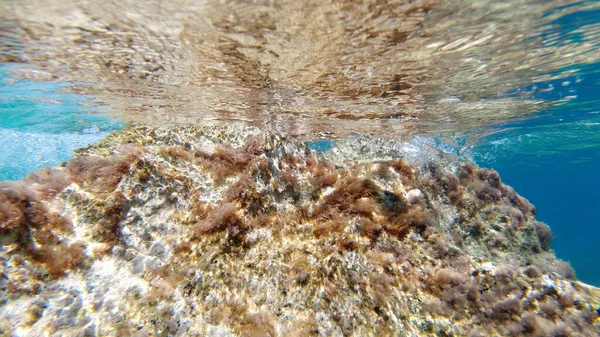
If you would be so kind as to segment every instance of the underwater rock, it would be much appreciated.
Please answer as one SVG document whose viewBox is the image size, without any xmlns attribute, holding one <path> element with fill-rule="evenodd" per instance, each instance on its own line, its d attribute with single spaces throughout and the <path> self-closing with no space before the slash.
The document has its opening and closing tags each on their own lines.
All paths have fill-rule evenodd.
<svg viewBox="0 0 600 337">
<path fill-rule="evenodd" d="M 535 207 L 502 182 L 497 172 L 459 161 L 426 146 L 356 136 L 336 143 L 334 147 L 322 153 L 313 152 L 306 144 L 266 135 L 250 127 L 174 128 L 165 129 L 135 126 L 113 134 L 97 144 L 79 151 L 76 157 L 58 168 L 45 170 L 18 182 L 0 184 L 1 289 L 0 296 L 0 335 L 17 336 L 393 336 L 598 336 L 599 326 L 600 289 L 575 281 L 575 275 L 566 262 L 558 260 L 548 246 L 552 236 L 547 226 L 535 220 Z"/>
</svg>

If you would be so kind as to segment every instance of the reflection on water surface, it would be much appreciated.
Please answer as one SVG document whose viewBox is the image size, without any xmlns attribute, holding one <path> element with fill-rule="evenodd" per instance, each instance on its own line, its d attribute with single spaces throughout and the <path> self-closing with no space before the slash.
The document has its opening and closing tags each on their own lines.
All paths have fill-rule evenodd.
<svg viewBox="0 0 600 337">
<path fill-rule="evenodd" d="M 353 132 L 398 138 L 414 133 L 460 131 L 498 123 L 513 117 L 523 116 L 570 98 L 560 97 L 550 101 L 533 96 L 539 92 L 552 91 L 552 87 L 530 87 L 531 83 L 548 81 L 570 76 L 578 70 L 572 65 L 597 62 L 597 42 L 600 36 L 600 24 L 583 20 L 565 28 L 565 17 L 598 12 L 598 2 L 552 1 L 427 1 L 145 1 L 83 2 L 26 0 L 22 1 L 3 1 L 0 5 L 1 63 L 28 63 L 11 74 L 18 78 L 73 81 L 72 92 L 95 95 L 122 120 L 156 124 L 204 124 L 225 121 L 241 121 L 284 134 L 310 138 L 343 136 Z"/>
</svg>

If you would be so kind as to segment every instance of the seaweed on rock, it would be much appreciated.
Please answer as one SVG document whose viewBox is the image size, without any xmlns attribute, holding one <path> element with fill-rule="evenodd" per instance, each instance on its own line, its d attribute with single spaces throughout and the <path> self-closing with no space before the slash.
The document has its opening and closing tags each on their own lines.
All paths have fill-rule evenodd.
<svg viewBox="0 0 600 337">
<path fill-rule="evenodd" d="M 500 335 L 507 331 L 519 336 L 597 336 L 600 329 L 596 309 L 600 303 L 600 291 L 577 282 L 567 264 L 556 259 L 549 246 L 552 237 L 549 228 L 535 220 L 535 208 L 500 181 L 498 174 L 466 162 L 455 169 L 434 162 L 418 166 L 406 159 L 376 158 L 369 163 L 349 164 L 342 159 L 331 162 L 306 151 L 304 145 L 255 135 L 244 137 L 218 129 L 179 129 L 177 140 L 169 141 L 168 131 L 131 128 L 99 147 L 90 149 L 58 171 L 43 172 L 21 183 L 1 185 L 0 192 L 0 234 L 19 249 L 2 251 L 2 258 L 16 261 L 17 254 L 48 269 L 49 275 L 88 278 L 88 287 L 73 295 L 92 311 L 80 311 L 89 321 L 102 318 L 105 324 L 93 331 L 105 333 L 106 326 L 125 335 L 134 333 L 257 336 L 273 336 L 285 332 L 293 336 L 326 335 L 400 335 L 400 331 L 413 335 Z M 146 144 L 143 154 L 105 156 L 122 140 Z M 111 289 L 113 284 L 119 295 L 110 297 L 114 303 L 92 302 L 97 289 Z M 212 153 L 196 150 L 196 143 L 217 142 Z M 86 246 L 107 247 L 104 254 L 86 254 Z M 25 320 L 16 320 L 0 309 L 1 316 L 25 329 Z M 43 319 L 26 321 L 35 328 L 43 328 Z M 65 312 L 44 312 L 54 320 L 64 316 Z M 20 272 L 21 277 L 40 280 L 34 273 Z M 235 139 L 236 145 L 219 144 L 219 139 Z M 36 291 L 49 294 L 56 288 L 45 287 Z M 62 204 L 62 215 L 50 209 Z M 51 185 L 52 176 L 64 178 Z M 18 273 L 5 265 L 5 273 Z M 78 322 L 71 329 L 83 331 Z M 138 139 L 149 133 L 153 138 Z"/>
<path fill-rule="evenodd" d="M 51 182 L 52 186 L 36 186 L 37 193 L 24 183 L 18 182 L 2 182 L 0 186 L 0 235 L 5 246 L 16 245 L 16 254 L 23 254 L 18 263 L 30 262 L 40 264 L 44 269 L 46 273 L 53 277 L 62 276 L 68 270 L 80 266 L 86 258 L 85 252 L 85 243 L 73 241 L 63 241 L 62 237 L 70 234 L 72 227 L 71 219 L 51 210 L 43 199 L 50 197 L 47 191 L 52 191 L 51 195 L 57 193 L 55 189 L 57 185 Z M 42 180 L 35 179 L 37 184 Z"/>
</svg>

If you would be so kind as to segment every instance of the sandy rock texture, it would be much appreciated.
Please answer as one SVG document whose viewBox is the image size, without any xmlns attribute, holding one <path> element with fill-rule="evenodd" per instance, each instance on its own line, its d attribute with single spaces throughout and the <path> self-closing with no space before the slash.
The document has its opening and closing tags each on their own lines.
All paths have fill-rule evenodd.
<svg viewBox="0 0 600 337">
<path fill-rule="evenodd" d="M 497 173 L 452 158 L 416 141 L 399 142 L 356 136 L 335 143 L 331 149 L 318 153 L 304 143 L 266 135 L 254 128 L 237 126 L 202 128 L 156 128 L 133 126 L 81 151 L 61 167 L 42 170 L 18 182 L 0 183 L 0 335 L 13 336 L 515 336 L 598 336 L 599 330 L 600 289 L 578 282 L 568 263 L 556 259 L 549 246 L 553 236 L 548 226 L 535 220 L 535 208 L 502 181 Z"/>
</svg>

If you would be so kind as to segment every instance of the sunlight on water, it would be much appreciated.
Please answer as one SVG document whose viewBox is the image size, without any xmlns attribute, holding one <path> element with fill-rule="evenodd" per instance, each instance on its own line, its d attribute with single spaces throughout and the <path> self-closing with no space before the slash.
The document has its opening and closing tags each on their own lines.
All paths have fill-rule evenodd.
<svg viewBox="0 0 600 337">
<path fill-rule="evenodd" d="M 9 75 L 16 67 L 0 66 L 0 155 L 3 159 L 0 163 L 0 180 L 10 179 L 14 180 L 21 179 L 31 172 L 44 167 L 55 166 L 68 159 L 73 155 L 75 149 L 83 147 L 100 140 L 110 133 L 122 127 L 122 122 L 106 119 L 105 115 L 99 114 L 101 110 L 90 97 L 65 92 L 65 83 L 57 82 L 41 82 L 26 80 L 17 80 Z"/>
<path fill-rule="evenodd" d="M 536 91 L 553 91 L 549 88 L 514 91 L 533 83 L 563 78 L 576 71 L 577 67 L 556 72 L 568 65 L 590 63 L 596 61 L 599 26 L 593 19 L 598 10 L 598 2 L 550 1 L 390 1 L 347 2 L 343 1 L 256 1 L 251 4 L 241 1 L 184 1 L 172 2 L 132 0 L 98 5 L 93 2 L 33 1 L 6 1 L 0 4 L 2 19 L 3 61 L 35 63 L 51 80 L 86 81 L 87 85 L 73 85 L 71 91 L 94 95 L 108 106 L 121 120 L 157 124 L 212 124 L 221 121 L 239 121 L 268 128 L 281 134 L 305 137 L 338 137 L 354 132 L 394 138 L 420 133 L 461 131 L 499 123 L 508 119 L 533 113 L 554 102 L 536 98 Z M 40 76 L 29 71 L 14 72 L 23 78 Z"/>
</svg>

